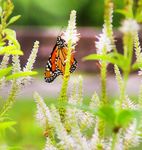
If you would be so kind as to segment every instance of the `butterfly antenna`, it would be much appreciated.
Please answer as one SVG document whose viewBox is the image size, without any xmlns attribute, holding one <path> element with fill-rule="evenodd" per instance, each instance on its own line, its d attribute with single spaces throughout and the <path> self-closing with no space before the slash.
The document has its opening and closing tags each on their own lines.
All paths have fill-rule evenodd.
<svg viewBox="0 0 142 150">
<path fill-rule="evenodd" d="M 58 34 L 58 36 L 62 36 L 63 34 L 63 32 L 64 26 L 62 26 Z"/>
</svg>

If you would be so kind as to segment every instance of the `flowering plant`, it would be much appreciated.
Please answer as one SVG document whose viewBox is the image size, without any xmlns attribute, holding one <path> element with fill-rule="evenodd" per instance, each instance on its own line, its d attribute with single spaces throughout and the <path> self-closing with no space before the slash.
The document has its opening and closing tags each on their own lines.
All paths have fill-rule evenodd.
<svg viewBox="0 0 142 150">
<path fill-rule="evenodd" d="M 112 24 L 113 20 L 113 2 L 110 0 L 105 0 L 105 8 L 104 23 L 102 33 L 97 38 L 96 44 L 97 54 L 92 54 L 84 58 L 84 60 L 95 60 L 100 62 L 102 90 L 100 97 L 95 91 L 87 106 L 84 104 L 82 90 L 82 77 L 79 77 L 73 86 L 73 91 L 70 97 L 67 96 L 67 87 L 70 74 L 69 72 L 70 64 L 66 64 L 65 74 L 63 79 L 63 83 L 59 99 L 55 102 L 47 103 L 47 106 L 41 96 L 35 91 L 34 96 L 37 106 L 37 119 L 41 124 L 45 131 L 46 140 L 45 150 L 54 150 L 58 149 L 73 150 L 116 150 L 123 149 L 125 150 L 139 145 L 141 141 L 141 109 L 142 88 L 141 87 L 139 97 L 137 103 L 130 99 L 127 94 L 126 87 L 128 78 L 131 71 L 138 69 L 140 69 L 139 74 L 141 74 L 142 66 L 142 56 L 138 33 L 139 27 L 138 22 L 142 21 L 139 14 L 142 10 L 141 0 L 138 1 L 138 7 L 133 13 L 133 0 L 126 0 L 126 7 L 122 10 L 118 10 L 116 11 L 122 14 L 126 17 L 120 29 L 123 34 L 123 47 L 124 53 L 120 54 L 117 50 L 113 33 L 113 28 Z M 114 70 L 120 91 L 119 97 L 114 102 L 110 101 L 107 95 L 106 85 L 107 75 L 107 67 L 109 63 L 114 64 Z M 76 16 L 76 12 L 72 10 L 71 14 L 69 24 L 65 33 L 64 33 L 68 48 L 67 62 L 69 62 L 71 53 L 74 48 L 74 45 L 78 39 L 75 23 Z M 135 49 L 136 61 L 132 64 L 133 48 Z M 120 69 L 122 70 L 123 75 L 121 74 Z"/>
<path fill-rule="evenodd" d="M 8 92 L 7 97 L 1 95 L 0 104 L 1 102 L 0 113 L 0 137 L 4 131 L 8 128 L 12 128 L 12 126 L 16 124 L 16 122 L 11 120 L 7 115 L 8 110 L 12 107 L 14 102 L 15 102 L 17 94 L 23 89 L 23 87 L 30 83 L 31 77 L 33 75 L 37 74 L 37 72 L 33 71 L 32 71 L 35 60 L 37 55 L 39 42 L 37 40 L 34 44 L 34 46 L 27 62 L 27 63 L 23 69 L 21 68 L 20 59 L 19 59 L 22 54 L 23 56 L 23 50 L 22 52 L 20 44 L 18 41 L 16 37 L 16 32 L 8 27 L 13 23 L 18 19 L 19 19 L 20 15 L 12 17 L 9 16 L 13 13 L 14 6 L 11 0 L 1 0 L 0 3 L 0 19 L 1 17 L 0 26 L 0 53 L 3 57 L 0 63 L 0 88 L 1 92 L 6 85 L 10 86 L 10 90 Z M 12 58 L 12 63 L 10 63 L 10 58 Z"/>
</svg>

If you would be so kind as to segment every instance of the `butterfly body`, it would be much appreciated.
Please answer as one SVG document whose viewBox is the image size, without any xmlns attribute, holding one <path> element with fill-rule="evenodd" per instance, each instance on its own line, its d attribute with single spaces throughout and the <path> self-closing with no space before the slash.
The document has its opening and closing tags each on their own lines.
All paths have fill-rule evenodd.
<svg viewBox="0 0 142 150">
<path fill-rule="evenodd" d="M 50 56 L 47 62 L 47 65 L 46 66 L 44 76 L 45 74 L 45 81 L 49 83 L 53 81 L 56 77 L 60 75 L 64 75 L 66 62 L 67 54 L 68 50 L 67 45 L 64 39 L 62 39 L 60 35 L 59 37 L 58 35 L 56 43 Z M 71 65 L 70 70 L 71 74 L 76 69 L 77 65 L 77 61 L 75 59 L 73 54 L 71 54 L 70 66 Z"/>
</svg>

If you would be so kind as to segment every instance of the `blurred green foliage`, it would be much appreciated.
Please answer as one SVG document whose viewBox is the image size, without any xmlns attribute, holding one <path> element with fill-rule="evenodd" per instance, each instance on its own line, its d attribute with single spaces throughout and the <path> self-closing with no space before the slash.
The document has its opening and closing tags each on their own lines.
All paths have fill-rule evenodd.
<svg viewBox="0 0 142 150">
<path fill-rule="evenodd" d="M 1 141 L 0 145 L 5 144 L 10 148 L 16 150 L 33 150 L 31 149 L 37 150 L 41 149 L 45 146 L 44 145 L 46 139 L 43 135 L 43 131 L 44 131 L 39 125 L 34 122 L 36 122 L 34 117 L 36 112 L 36 107 L 34 101 L 32 101 L 29 99 L 22 100 L 20 99 L 21 100 L 16 102 L 12 110 L 9 111 L 8 116 L 13 117 L 11 118 L 17 122 L 18 122 L 14 127 L 15 131 L 11 130 L 6 130 L 5 136 L 0 137 L 0 141 Z M 17 148 L 14 148 L 15 147 Z"/>
<path fill-rule="evenodd" d="M 80 26 L 100 26 L 103 24 L 104 4 L 103 6 L 104 0 L 41 0 L 43 1 L 35 0 L 13 0 L 15 7 L 14 15 L 18 14 L 22 15 L 21 19 L 17 22 L 17 25 L 28 25 L 47 26 L 45 25 L 52 26 L 65 26 L 67 23 L 68 15 L 73 8 L 77 11 L 78 22 L 76 23 Z M 119 9 L 123 7 L 124 5 L 124 0 L 118 1 L 119 0 L 114 0 L 114 7 L 115 9 Z M 122 15 L 115 13 L 114 16 L 114 26 L 118 26 L 121 18 L 122 18 Z"/>
</svg>

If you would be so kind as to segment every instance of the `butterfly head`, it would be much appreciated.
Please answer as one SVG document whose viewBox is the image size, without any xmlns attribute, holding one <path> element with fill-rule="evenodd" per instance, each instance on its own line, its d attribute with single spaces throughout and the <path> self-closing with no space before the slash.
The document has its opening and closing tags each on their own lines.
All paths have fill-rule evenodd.
<svg viewBox="0 0 142 150">
<path fill-rule="evenodd" d="M 64 43 L 66 43 L 64 39 L 62 39 L 60 35 L 59 37 L 58 35 L 56 43 L 59 48 L 63 48 L 66 44 Z"/>
</svg>

